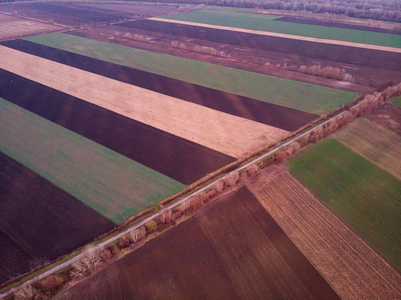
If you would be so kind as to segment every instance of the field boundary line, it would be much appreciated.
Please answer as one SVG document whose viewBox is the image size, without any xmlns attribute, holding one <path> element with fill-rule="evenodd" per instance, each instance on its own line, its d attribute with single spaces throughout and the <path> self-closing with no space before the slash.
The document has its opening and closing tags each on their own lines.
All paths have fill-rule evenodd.
<svg viewBox="0 0 401 300">
<path fill-rule="evenodd" d="M 166 212 L 176 207 L 200 194 L 208 189 L 212 188 L 217 180 L 227 179 L 231 172 L 229 173 L 221 177 L 220 177 L 203 187 L 193 193 L 162 209 L 138 223 L 135 224 L 129 228 L 93 247 L 93 251 L 101 250 L 107 245 L 114 242 L 120 238 L 142 226 Z M 36 282 L 78 261 L 84 257 L 86 253 L 80 253 L 74 257 L 35 277 L 17 286 L 13 287 L 5 292 L 0 294 L 0 298 L 3 298 L 18 290 L 23 287 Z M 290 145 L 292 143 L 300 139 L 314 130 L 318 126 L 322 126 L 329 122 L 333 119 L 349 111 L 346 110 L 315 126 L 303 133 L 284 143 L 270 151 L 254 159 L 242 166 L 232 171 L 241 171 L 254 164 Z M 358 103 L 352 107 L 359 105 Z"/>
<path fill-rule="evenodd" d="M 241 28 L 201 23 L 168 19 L 166 19 L 155 17 L 147 18 L 147 20 L 187 25 L 192 26 L 196 26 L 215 29 L 247 33 L 251 34 L 269 36 L 284 38 L 289 39 L 294 39 L 304 41 L 336 45 L 342 46 L 355 47 L 365 49 L 384 51 L 397 53 L 401 53 L 401 48 L 397 48 L 393 47 L 368 44 L 344 41 L 319 38 L 309 37 L 297 35 L 279 33 L 257 30 L 245 29 Z"/>
</svg>

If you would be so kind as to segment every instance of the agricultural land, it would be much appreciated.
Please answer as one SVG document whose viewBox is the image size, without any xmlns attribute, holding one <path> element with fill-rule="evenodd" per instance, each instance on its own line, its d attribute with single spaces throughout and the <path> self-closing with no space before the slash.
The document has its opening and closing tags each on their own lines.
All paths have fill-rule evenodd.
<svg viewBox="0 0 401 300">
<path fill-rule="evenodd" d="M 43 297 L 61 299 L 146 299 L 150 298 L 193 299 L 283 299 L 393 299 L 401 297 L 401 237 L 398 231 L 401 225 L 401 101 L 397 90 L 394 84 L 401 81 L 401 39 L 397 28 L 371 26 L 367 23 L 338 22 L 287 14 L 270 15 L 255 9 L 219 7 L 194 4 L 131 2 L 103 2 L 93 3 L 51 1 L 0 3 L 0 245 L 0 298 L 21 299 L 15 291 L 26 278 L 25 287 L 40 292 Z M 101 269 L 78 276 L 79 263 L 95 247 L 102 248 Z M 322 140 L 316 125 L 333 134 Z M 45 269 L 53 274 L 46 279 L 35 277 Z M 358 113 L 358 102 L 365 105 Z"/>
</svg>

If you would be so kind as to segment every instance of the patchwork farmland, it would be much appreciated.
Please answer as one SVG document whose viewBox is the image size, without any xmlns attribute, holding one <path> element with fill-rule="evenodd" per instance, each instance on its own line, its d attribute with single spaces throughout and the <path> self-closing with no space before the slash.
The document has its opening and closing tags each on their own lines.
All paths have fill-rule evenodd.
<svg viewBox="0 0 401 300">
<path fill-rule="evenodd" d="M 0 3 L 0 28 L 14 27 L 0 36 L 0 233 L 0 284 L 48 262 L 69 254 L 113 230 L 116 235 L 129 221 L 162 209 L 164 198 L 176 199 L 197 188 L 230 164 L 242 162 L 271 145 L 278 145 L 296 130 L 345 105 L 357 97 L 384 88 L 401 79 L 401 46 L 397 32 L 291 18 L 205 9 L 182 14 L 183 7 L 174 4 L 118 3 L 52 3 Z M 275 167 L 246 182 L 247 186 L 224 195 L 188 220 L 151 240 L 128 255 L 106 267 L 95 276 L 58 295 L 59 299 L 155 298 L 189 298 L 196 294 L 200 298 L 306 298 L 323 299 L 378 297 L 394 298 L 400 295 L 399 235 L 390 229 L 399 227 L 401 109 L 387 102 L 379 111 L 355 122 L 328 140 L 307 149 L 293 159 L 285 167 Z M 343 70 L 343 79 L 299 72 L 303 67 L 317 65 Z M 375 135 L 371 141 L 364 138 L 369 134 Z"/>
</svg>

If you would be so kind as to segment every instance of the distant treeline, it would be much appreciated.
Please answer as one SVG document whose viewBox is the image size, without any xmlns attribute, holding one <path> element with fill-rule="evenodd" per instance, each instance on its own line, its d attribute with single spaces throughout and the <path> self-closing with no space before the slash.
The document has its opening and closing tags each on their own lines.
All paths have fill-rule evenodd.
<svg viewBox="0 0 401 300">
<path fill-rule="evenodd" d="M 156 2 L 188 4 L 201 4 L 223 6 L 247 8 L 274 9 L 278 10 L 309 11 L 315 13 L 320 13 L 341 14 L 356 18 L 370 19 L 395 22 L 401 22 L 401 0 L 311 0 L 251 0 L 161 0 L 132 0 L 136 2 Z"/>
<path fill-rule="evenodd" d="M 300 11 L 307 11 L 315 13 L 324 13 L 345 15 L 350 17 L 368 19 L 396 22 L 401 23 L 401 0 L 284 0 L 197 0 L 130 0 L 133 2 L 175 3 L 180 4 L 200 4 L 222 6 L 246 8 L 283 10 Z M 0 0 L 0 3 L 20 1 L 26 0 Z M 85 2 L 96 2 L 90 0 Z"/>
</svg>

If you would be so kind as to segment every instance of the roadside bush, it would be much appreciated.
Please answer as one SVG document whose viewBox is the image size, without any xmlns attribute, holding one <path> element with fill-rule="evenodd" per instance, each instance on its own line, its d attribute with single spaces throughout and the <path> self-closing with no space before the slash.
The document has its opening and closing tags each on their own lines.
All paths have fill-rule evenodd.
<svg viewBox="0 0 401 300">
<path fill-rule="evenodd" d="M 251 177 L 255 175 L 258 171 L 258 167 L 254 164 L 251 165 L 246 168 L 246 172 L 248 173 L 249 177 Z"/>
<path fill-rule="evenodd" d="M 83 253 L 84 255 L 82 259 L 72 264 L 73 268 L 71 271 L 71 276 L 78 279 L 89 276 L 90 275 L 95 272 L 95 271 L 99 266 L 101 262 L 100 257 L 100 251 L 95 251 L 94 247 L 93 246 L 89 246 L 85 248 Z"/>
<path fill-rule="evenodd" d="M 288 158 L 287 154 L 283 151 L 278 151 L 275 155 L 274 161 L 276 164 L 280 164 L 284 163 L 287 158 Z"/>
<path fill-rule="evenodd" d="M 171 222 L 171 211 L 165 211 L 167 212 L 163 212 L 160 216 L 161 223 L 165 224 L 169 224 L 167 223 Z"/>
<path fill-rule="evenodd" d="M 39 299 L 39 292 L 36 288 L 31 285 L 28 285 L 21 288 L 21 289 L 14 293 L 14 299 L 17 300 L 30 300 Z"/>
<path fill-rule="evenodd" d="M 128 234 L 129 236 L 130 242 L 135 243 L 143 239 L 146 235 L 146 228 L 144 227 L 140 227 L 132 231 Z"/>
<path fill-rule="evenodd" d="M 222 179 L 218 180 L 214 185 L 213 188 L 219 193 L 221 193 L 224 189 L 225 184 L 223 180 Z"/>
<path fill-rule="evenodd" d="M 153 220 L 150 221 L 145 224 L 146 231 L 150 234 L 155 232 L 156 230 L 157 232 L 158 227 L 157 223 Z"/>
<path fill-rule="evenodd" d="M 296 154 L 299 150 L 301 148 L 299 143 L 295 142 L 294 142 L 290 144 L 287 148 L 285 152 L 286 152 L 287 156 L 292 156 Z"/>
<path fill-rule="evenodd" d="M 116 243 L 119 249 L 122 249 L 128 247 L 130 243 L 130 238 L 129 234 L 127 234 L 125 235 L 119 239 L 117 243 Z"/>
<path fill-rule="evenodd" d="M 39 285 L 44 292 L 48 291 L 53 292 L 60 288 L 64 283 L 64 281 L 62 277 L 56 274 L 55 275 L 51 275 L 49 276 L 45 279 L 40 282 Z"/>
<path fill-rule="evenodd" d="M 227 177 L 226 178 L 226 182 L 228 186 L 233 186 L 237 183 L 239 179 L 239 175 L 238 171 L 234 171 L 230 173 L 229 173 Z"/>
</svg>

